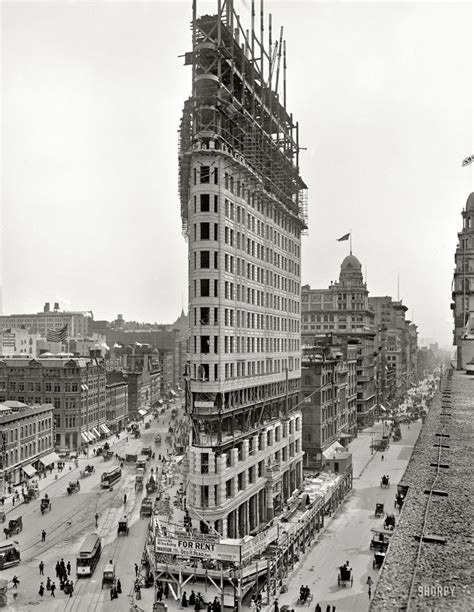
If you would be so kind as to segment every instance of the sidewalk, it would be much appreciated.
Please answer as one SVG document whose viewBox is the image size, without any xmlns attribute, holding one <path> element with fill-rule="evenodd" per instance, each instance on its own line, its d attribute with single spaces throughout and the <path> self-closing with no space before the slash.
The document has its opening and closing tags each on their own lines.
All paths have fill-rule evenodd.
<svg viewBox="0 0 474 612">
<path fill-rule="evenodd" d="M 51 473 L 48 468 L 46 478 L 41 478 L 37 475 L 25 481 L 25 484 L 33 480 L 38 482 L 40 497 L 42 492 L 59 479 L 65 477 L 70 476 L 70 473 L 76 468 L 74 459 L 62 459 L 61 461 L 65 464 L 63 470 L 59 471 L 56 464 L 56 466 Z M 89 458 L 83 455 L 78 456 L 79 466 L 80 470 L 81 462 L 85 461 L 90 464 L 94 464 L 96 457 L 98 460 L 101 456 L 94 456 L 92 449 L 103 445 L 107 441 L 111 448 L 124 441 L 128 433 L 124 431 L 120 433 L 119 440 L 114 434 L 105 440 L 101 440 L 93 444 L 89 445 Z M 21 484 L 13 487 L 13 491 L 17 490 L 20 494 L 20 498 L 16 500 L 13 505 L 14 493 L 5 495 L 5 502 L 0 508 L 7 514 L 8 514 L 24 503 L 21 493 Z"/>
</svg>

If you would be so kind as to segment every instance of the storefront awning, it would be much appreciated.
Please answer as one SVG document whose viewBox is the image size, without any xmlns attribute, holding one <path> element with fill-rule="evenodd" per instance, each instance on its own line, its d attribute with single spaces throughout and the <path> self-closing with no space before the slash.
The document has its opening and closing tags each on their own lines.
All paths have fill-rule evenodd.
<svg viewBox="0 0 474 612">
<path fill-rule="evenodd" d="M 345 432 L 341 432 L 339 435 L 339 439 L 345 439 L 352 438 L 351 434 Z"/>
<path fill-rule="evenodd" d="M 81 436 L 82 438 L 85 442 L 89 442 L 89 439 L 86 433 L 87 432 L 81 432 Z"/>
<path fill-rule="evenodd" d="M 40 462 L 45 466 L 48 466 L 58 461 L 60 461 L 60 457 L 55 452 L 51 452 L 51 453 L 39 458 Z"/>
<path fill-rule="evenodd" d="M 92 431 L 88 431 L 87 433 L 89 437 L 90 440 L 93 441 L 94 441 L 96 437 Z"/>
<path fill-rule="evenodd" d="M 147 411 L 143 409 L 139 409 L 138 412 L 139 415 L 141 416 L 145 416 L 147 413 Z"/>
<path fill-rule="evenodd" d="M 35 475 L 36 474 L 36 470 L 35 469 L 32 465 L 28 464 L 22 466 L 22 470 L 25 472 L 28 477 L 31 477 Z"/>
<path fill-rule="evenodd" d="M 322 453 L 324 459 L 329 459 L 333 458 L 336 453 L 340 450 L 342 449 L 343 451 L 343 446 L 338 442 L 337 441 L 333 443 Z"/>
<path fill-rule="evenodd" d="M 379 406 L 382 411 L 385 412 L 388 410 L 381 404 Z"/>
<path fill-rule="evenodd" d="M 99 427 L 102 432 L 106 434 L 110 434 L 111 433 L 107 426 L 105 424 L 101 424 Z"/>
<path fill-rule="evenodd" d="M 94 427 L 93 430 L 92 430 L 95 435 L 99 438 L 100 438 L 100 434 L 98 430 L 96 430 L 98 429 Z"/>
</svg>

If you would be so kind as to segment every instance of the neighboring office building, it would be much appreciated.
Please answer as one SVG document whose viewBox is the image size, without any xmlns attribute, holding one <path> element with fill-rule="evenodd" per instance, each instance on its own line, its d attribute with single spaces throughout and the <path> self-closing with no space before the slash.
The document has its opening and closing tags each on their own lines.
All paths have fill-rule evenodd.
<svg viewBox="0 0 474 612">
<path fill-rule="evenodd" d="M 21 353 L 32 357 L 36 357 L 38 353 L 38 343 L 41 343 L 41 338 L 40 334 L 31 332 L 25 328 L 13 328 L 4 328 L 0 333 L 1 346 L 0 347 L 0 355 L 7 356 L 11 356 Z"/>
<path fill-rule="evenodd" d="M 383 404 L 401 400 L 405 395 L 408 389 L 416 382 L 417 374 L 417 326 L 406 319 L 405 315 L 408 309 L 401 301 L 395 301 L 389 296 L 369 297 L 369 303 L 375 313 L 376 342 L 378 371 L 377 375 L 380 403 Z"/>
<path fill-rule="evenodd" d="M 68 326 L 68 337 L 80 336 L 85 337 L 89 335 L 89 323 L 93 318 L 92 311 L 60 311 L 58 302 L 54 304 L 54 310 L 51 310 L 49 302 L 45 303 L 43 312 L 32 314 L 16 314 L 0 316 L 0 330 L 8 328 L 24 328 L 45 338 L 48 330 L 53 330 L 58 331 L 67 324 Z"/>
<path fill-rule="evenodd" d="M 359 429 L 374 424 L 376 404 L 375 375 L 375 356 L 374 343 L 375 335 L 373 310 L 369 306 L 367 286 L 364 282 L 359 260 L 351 254 L 342 261 L 339 282 L 332 283 L 328 289 L 311 289 L 309 285 L 302 286 L 302 339 L 304 343 L 311 343 L 315 334 L 331 334 L 343 343 L 358 342 L 357 373 L 357 422 Z"/>
<path fill-rule="evenodd" d="M 113 433 L 119 432 L 125 428 L 128 420 L 128 382 L 123 372 L 119 371 L 106 372 L 106 415 L 107 425 Z"/>
<path fill-rule="evenodd" d="M 0 405 L 0 468 L 4 489 L 0 485 L 0 493 L 4 492 L 9 485 L 18 484 L 60 458 L 54 453 L 53 438 L 53 406 L 48 404 L 28 406 L 18 401 L 2 401 Z"/>
<path fill-rule="evenodd" d="M 7 400 L 16 400 L 30 405 L 41 404 L 52 404 L 54 408 L 55 439 L 53 445 L 60 452 L 76 451 L 89 443 L 100 439 L 101 435 L 110 433 L 106 423 L 106 383 L 105 366 L 102 361 L 83 358 L 72 359 L 66 356 L 46 354 L 37 359 L 17 358 L 5 358 L 0 360 L 0 402 Z"/>
<path fill-rule="evenodd" d="M 453 343 L 457 348 L 457 369 L 465 369 L 467 363 L 474 359 L 474 192 L 469 195 L 465 208 L 462 212 L 463 222 L 463 228 L 458 234 L 458 242 L 455 253 L 455 268 L 452 286 L 452 302 L 451 307 L 454 319 Z"/>
<path fill-rule="evenodd" d="M 237 17 L 230 2 L 222 14 L 198 17 L 193 24 L 195 49 L 185 55 L 187 64 L 193 64 L 192 98 L 185 102 L 180 131 L 180 189 L 183 230 L 189 245 L 190 364 L 187 408 L 192 421 L 192 442 L 188 452 L 189 464 L 187 502 L 195 516 L 203 516 L 202 531 L 212 527 L 225 537 L 242 537 L 272 519 L 302 481 L 301 412 L 297 409 L 301 372 L 300 333 L 300 279 L 301 233 L 306 227 L 306 186 L 299 174 L 298 128 L 275 91 L 265 87 L 265 113 L 252 115 L 246 108 L 262 108 L 259 93 L 264 76 L 260 74 L 260 62 L 239 44 Z"/>
<path fill-rule="evenodd" d="M 357 432 L 356 413 L 356 379 L 357 345 L 347 345 L 345 358 L 341 346 L 333 346 L 331 336 L 315 339 L 315 345 L 303 347 L 302 368 L 302 389 L 304 398 L 303 413 L 303 449 L 305 453 L 304 470 L 320 470 L 325 468 L 327 463 L 342 449 Z M 336 460 L 335 471 L 340 471 Z"/>
</svg>

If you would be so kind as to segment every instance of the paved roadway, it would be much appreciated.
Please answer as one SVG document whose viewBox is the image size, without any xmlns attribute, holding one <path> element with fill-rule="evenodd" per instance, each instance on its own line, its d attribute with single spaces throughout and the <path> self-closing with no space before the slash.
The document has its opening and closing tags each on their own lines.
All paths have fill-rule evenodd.
<svg viewBox="0 0 474 612">
<path fill-rule="evenodd" d="M 41 516 L 39 499 L 27 504 L 22 504 L 12 509 L 9 504 L 7 520 L 22 516 L 24 529 L 15 539 L 19 540 L 22 559 L 20 565 L 3 571 L 0 576 L 9 580 L 16 574 L 21 581 L 16 593 L 10 586 L 8 596 L 9 603 L 5 610 L 21 610 L 81 612 L 129 610 L 133 583 L 135 575 L 134 564 L 140 562 L 144 546 L 148 520 L 139 518 L 140 501 L 146 494 L 145 490 L 134 492 L 135 465 L 125 463 L 120 481 L 114 485 L 113 491 L 100 488 L 100 475 L 118 465 L 118 461 L 114 459 L 106 462 L 100 457 L 93 457 L 90 450 L 90 458 L 80 457 L 78 469 L 70 462 L 62 473 L 40 480 L 41 498 L 46 491 L 51 499 L 52 510 Z M 151 446 L 156 453 L 155 460 L 148 463 L 146 478 L 150 475 L 150 467 L 157 468 L 159 451 L 167 450 L 164 434 L 161 447 L 155 447 L 153 440 L 158 430 L 163 435 L 169 426 L 169 410 L 165 422 L 162 414 L 158 426 L 154 420 L 150 429 L 141 429 L 142 436 L 138 439 L 122 434 L 119 442 L 113 435 L 108 442 L 113 443 L 112 450 L 122 456 L 128 453 L 140 453 L 142 446 Z M 102 539 L 102 555 L 92 577 L 77 579 L 75 571 L 75 558 L 85 538 L 89 533 L 98 533 Z M 116 574 L 122 584 L 122 596 L 111 602 L 109 589 L 102 590 L 101 581 L 103 570 L 109 559 L 113 559 L 116 567 Z M 55 564 L 61 558 L 72 563 L 71 577 L 75 580 L 75 587 L 73 597 L 66 596 L 59 588 L 59 582 L 55 576 Z M 45 585 L 48 576 L 57 583 L 56 598 L 52 597 L 47 590 L 42 598 L 38 593 L 41 580 Z M 130 530 L 128 537 L 117 537 L 118 520 L 126 513 L 128 517 Z M 68 496 L 66 490 L 69 480 L 80 481 L 81 491 Z M 80 480 L 79 472 L 89 463 L 95 466 L 95 474 Z M 41 560 L 45 563 L 44 577 L 39 576 L 39 564 Z M 44 528 L 47 534 L 45 543 L 41 543 L 41 532 Z M 98 528 L 95 527 L 95 513 L 99 514 Z M 127 494 L 127 505 L 123 504 L 124 494 Z M 150 589 L 142 589 L 144 596 Z"/>
<path fill-rule="evenodd" d="M 354 612 L 367 612 L 369 603 L 366 580 L 370 574 L 375 585 L 378 571 L 372 568 L 373 554 L 369 547 L 372 528 L 380 529 L 384 520 L 374 517 L 375 503 L 383 502 L 386 510 L 393 512 L 396 486 L 404 472 L 413 447 L 421 427 L 421 421 L 408 426 L 401 425 L 402 439 L 396 443 L 392 441 L 389 449 L 383 453 L 385 461 L 381 461 L 381 452 L 370 455 L 371 431 L 382 431 L 382 424 L 378 423 L 370 430 L 363 431 L 351 445 L 354 465 L 354 489 L 345 502 L 326 525 L 325 530 L 320 534 L 318 543 L 307 553 L 302 563 L 290 578 L 288 592 L 279 597 L 280 606 L 286 604 L 295 609 L 299 593 L 299 589 L 302 584 L 309 586 L 314 598 L 310 605 L 313 611 L 317 601 L 325 612 L 328 603 L 336 608 L 337 612 L 349 611 Z M 347 559 L 351 564 L 354 579 L 352 588 L 337 585 L 338 569 Z M 390 476 L 391 485 L 389 489 L 380 489 L 380 480 L 383 473 Z"/>
</svg>

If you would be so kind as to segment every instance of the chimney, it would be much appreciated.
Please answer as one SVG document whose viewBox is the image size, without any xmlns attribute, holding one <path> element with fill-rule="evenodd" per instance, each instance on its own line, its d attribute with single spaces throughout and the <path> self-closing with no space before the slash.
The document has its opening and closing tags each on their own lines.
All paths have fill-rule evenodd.
<svg viewBox="0 0 474 612">
<path fill-rule="evenodd" d="M 46 313 L 50 312 L 50 303 L 48 302 L 47 301 L 44 305 L 44 312 Z"/>
</svg>

